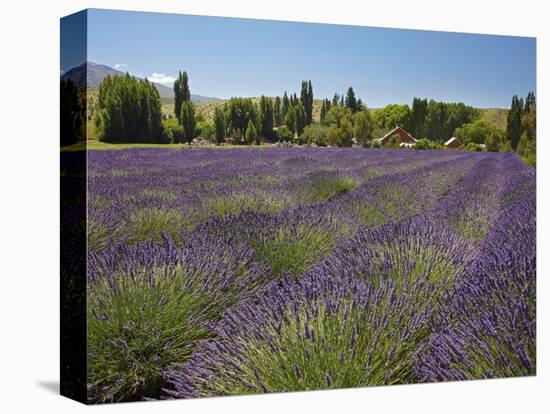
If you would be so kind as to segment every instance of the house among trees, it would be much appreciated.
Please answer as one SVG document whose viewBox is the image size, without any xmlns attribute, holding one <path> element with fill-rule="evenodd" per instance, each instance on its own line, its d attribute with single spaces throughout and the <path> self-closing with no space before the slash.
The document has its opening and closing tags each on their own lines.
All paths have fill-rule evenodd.
<svg viewBox="0 0 550 414">
<path fill-rule="evenodd" d="M 453 137 L 444 143 L 445 147 L 453 149 L 457 149 L 462 147 L 463 146 L 461 142 L 455 137 Z"/>
<path fill-rule="evenodd" d="M 378 139 L 381 145 L 383 146 L 391 143 L 394 136 L 398 138 L 399 142 L 399 146 L 404 147 L 411 147 L 415 145 L 417 141 L 412 135 L 400 127 L 395 127 L 395 128 L 382 137 Z"/>
</svg>

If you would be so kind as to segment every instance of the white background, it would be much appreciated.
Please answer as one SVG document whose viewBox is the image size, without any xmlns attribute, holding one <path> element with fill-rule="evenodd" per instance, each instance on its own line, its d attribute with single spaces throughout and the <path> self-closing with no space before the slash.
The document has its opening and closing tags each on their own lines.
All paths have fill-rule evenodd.
<svg viewBox="0 0 550 414">
<path fill-rule="evenodd" d="M 548 249 L 548 185 L 543 181 L 548 175 L 549 146 L 544 135 L 548 120 L 548 87 L 550 72 L 550 26 L 544 1 L 479 1 L 463 0 L 450 2 L 414 0 L 368 1 L 339 0 L 330 2 L 289 0 L 259 1 L 231 0 L 170 1 L 166 0 L 76 0 L 50 1 L 2 0 L 0 16 L 0 286 L 0 410 L 5 413 L 34 412 L 78 413 L 86 407 L 58 395 L 59 273 L 58 94 L 59 64 L 59 18 L 87 7 L 151 11 L 394 27 L 534 36 L 538 37 L 538 82 L 537 86 L 538 134 L 538 259 L 538 377 L 531 378 L 425 385 L 400 386 L 277 395 L 114 405 L 95 409 L 122 413 L 161 412 L 277 412 L 362 412 L 452 413 L 457 412 L 534 413 L 549 409 L 550 373 L 546 356 L 548 324 L 548 260 L 544 248 Z M 396 55 L 394 64 L 404 64 Z"/>
</svg>

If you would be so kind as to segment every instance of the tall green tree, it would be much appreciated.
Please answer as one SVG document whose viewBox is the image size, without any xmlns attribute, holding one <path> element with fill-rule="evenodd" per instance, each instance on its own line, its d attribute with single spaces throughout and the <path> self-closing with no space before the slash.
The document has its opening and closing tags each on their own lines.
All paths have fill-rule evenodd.
<svg viewBox="0 0 550 414">
<path fill-rule="evenodd" d="M 259 125 L 259 117 L 257 105 L 251 98 L 241 98 L 233 97 L 224 104 L 224 111 L 226 115 L 226 130 L 238 133 L 240 139 L 244 138 L 248 123 L 250 120 L 255 125 Z"/>
<path fill-rule="evenodd" d="M 328 143 L 328 136 L 329 128 L 321 124 L 313 123 L 310 125 L 305 127 L 303 132 L 299 139 L 301 143 L 306 144 L 312 144 L 325 147 Z"/>
<path fill-rule="evenodd" d="M 276 96 L 273 106 L 273 110 L 274 126 L 278 126 L 277 127 L 283 123 L 283 119 L 281 109 L 281 98 L 278 96 Z"/>
<path fill-rule="evenodd" d="M 273 139 L 273 121 L 274 117 L 272 100 L 262 95 L 260 99 L 259 111 L 260 119 L 260 135 L 267 139 Z"/>
<path fill-rule="evenodd" d="M 536 160 L 536 102 L 534 92 L 529 92 L 525 101 L 523 113 L 521 117 L 521 134 L 516 151 L 519 154 L 531 165 L 535 166 Z"/>
<path fill-rule="evenodd" d="M 245 135 L 246 139 L 246 143 L 250 145 L 255 144 L 253 143 L 259 144 L 258 135 L 256 129 L 252 120 L 249 120 L 246 130 L 246 134 Z"/>
<path fill-rule="evenodd" d="M 328 134 L 328 143 L 332 146 L 346 147 L 351 146 L 354 133 L 351 110 L 341 105 L 332 105 L 330 109 L 327 113 L 323 121 L 323 125 L 329 127 Z"/>
<path fill-rule="evenodd" d="M 442 142 L 450 138 L 456 129 L 464 125 L 476 121 L 480 116 L 480 111 L 463 103 L 453 103 L 437 102 L 431 99 L 428 104 L 426 119 L 426 137 L 431 140 Z"/>
<path fill-rule="evenodd" d="M 294 106 L 290 106 L 285 117 L 285 118 L 284 122 L 287 127 L 292 133 L 294 135 L 296 132 L 296 107 Z"/>
<path fill-rule="evenodd" d="M 357 143 L 365 147 L 369 145 L 368 144 L 373 137 L 374 123 L 370 111 L 366 108 L 360 112 L 357 112 L 354 117 L 354 133 Z"/>
<path fill-rule="evenodd" d="M 123 76 L 106 76 L 98 88 L 98 114 L 100 119 L 97 123 L 101 126 L 100 137 L 102 141 L 117 143 L 125 143 L 165 142 L 165 136 L 161 122 L 162 118 L 160 96 L 154 85 L 146 80 L 139 80 L 127 74 Z"/>
<path fill-rule="evenodd" d="M 300 101 L 304 109 L 306 116 L 306 125 L 312 124 L 313 102 L 313 92 L 311 80 L 307 81 L 303 80 L 301 86 Z"/>
<path fill-rule="evenodd" d="M 326 126 L 331 126 L 340 124 L 341 119 L 345 117 L 351 120 L 352 115 L 349 109 L 339 105 L 331 105 L 330 109 L 326 114 L 323 120 L 322 124 Z"/>
<path fill-rule="evenodd" d="M 534 93 L 530 92 L 528 95 L 524 109 L 521 119 L 522 133 L 525 132 L 529 140 L 536 140 L 536 103 Z"/>
<path fill-rule="evenodd" d="M 535 103 L 535 97 L 534 92 L 529 92 L 525 100 L 524 111 L 526 113 L 530 112 L 532 107 Z"/>
<path fill-rule="evenodd" d="M 332 103 L 327 97 L 326 102 L 327 114 L 328 112 L 331 108 L 332 107 Z"/>
<path fill-rule="evenodd" d="M 512 99 L 512 104 L 507 116 L 507 124 L 506 131 L 507 139 L 510 143 L 513 149 L 516 150 L 522 133 L 521 129 L 521 118 L 524 108 L 523 100 L 514 95 Z"/>
<path fill-rule="evenodd" d="M 360 98 L 358 99 L 357 100 L 357 111 L 362 111 L 366 108 L 364 104 Z"/>
<path fill-rule="evenodd" d="M 327 100 L 323 100 L 322 105 L 320 111 L 320 121 L 322 122 L 327 112 L 326 101 Z"/>
<path fill-rule="evenodd" d="M 295 107 L 295 115 L 296 113 L 295 122 L 295 131 L 298 136 L 299 136 L 303 133 L 304 129 L 307 124 L 307 115 L 305 110 L 301 102 L 299 102 Z"/>
<path fill-rule="evenodd" d="M 426 134 L 428 139 L 438 141 L 444 141 L 446 137 L 444 130 L 444 123 L 446 116 L 446 108 L 444 103 L 430 100 L 428 104 L 428 111 L 426 119 Z"/>
<path fill-rule="evenodd" d="M 286 91 L 285 91 L 283 96 L 281 110 L 281 116 L 283 121 L 283 123 L 288 111 L 288 110 L 290 106 L 290 102 Z"/>
<path fill-rule="evenodd" d="M 328 137 L 328 141 L 331 146 L 346 147 L 351 147 L 353 142 L 353 127 L 352 123 L 348 117 L 345 117 L 340 120 L 339 126 L 334 125 L 329 128 Z"/>
<path fill-rule="evenodd" d="M 225 140 L 226 133 L 225 122 L 225 116 L 223 111 L 220 107 L 216 107 L 214 114 L 214 120 L 215 136 L 217 144 L 222 144 Z"/>
<path fill-rule="evenodd" d="M 350 85 L 346 94 L 345 103 L 346 108 L 350 109 L 353 113 L 357 112 L 357 100 L 353 89 Z"/>
<path fill-rule="evenodd" d="M 428 112 L 428 103 L 427 99 L 423 99 L 415 97 L 414 96 L 412 105 L 410 122 L 411 126 L 411 131 L 412 135 L 418 138 L 426 137 L 426 119 Z"/>
<path fill-rule="evenodd" d="M 457 137 L 461 142 L 462 144 L 466 145 L 470 143 L 479 144 L 485 144 L 490 146 L 489 151 L 495 151 L 505 142 L 505 131 L 484 120 L 479 119 L 471 123 L 466 124 L 456 129 L 453 135 Z"/>
<path fill-rule="evenodd" d="M 410 119 L 411 115 L 408 105 L 390 104 L 376 111 L 373 115 L 378 128 L 389 131 L 397 126 L 401 127 L 407 130 L 409 130 Z"/>
<path fill-rule="evenodd" d="M 184 101 L 182 104 L 180 118 L 180 122 L 183 128 L 184 138 L 187 143 L 191 142 L 195 136 L 196 122 L 195 114 L 195 110 L 194 106 L 191 101 Z"/>
<path fill-rule="evenodd" d="M 174 90 L 174 110 L 176 118 L 181 122 L 180 118 L 181 116 L 181 110 L 183 102 L 190 101 L 191 97 L 188 80 L 189 82 L 188 76 L 186 71 L 179 71 L 178 77 L 174 82 L 173 88 Z"/>
<path fill-rule="evenodd" d="M 313 107 L 314 97 L 312 83 L 310 79 L 308 82 L 308 108 L 306 112 L 307 118 L 307 125 L 311 124 L 313 121 Z"/>
</svg>

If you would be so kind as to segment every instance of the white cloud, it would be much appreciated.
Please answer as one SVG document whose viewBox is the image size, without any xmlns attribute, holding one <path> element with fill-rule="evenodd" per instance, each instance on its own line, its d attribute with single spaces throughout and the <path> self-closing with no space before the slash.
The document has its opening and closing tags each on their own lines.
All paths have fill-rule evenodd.
<svg viewBox="0 0 550 414">
<path fill-rule="evenodd" d="M 161 73 L 152 73 L 152 75 L 147 76 L 147 79 L 152 82 L 163 84 L 169 84 L 173 83 L 176 79 L 177 78 Z"/>
<path fill-rule="evenodd" d="M 122 63 L 118 63 L 114 65 L 117 70 L 121 70 L 120 69 L 127 66 L 127 64 Z"/>
</svg>

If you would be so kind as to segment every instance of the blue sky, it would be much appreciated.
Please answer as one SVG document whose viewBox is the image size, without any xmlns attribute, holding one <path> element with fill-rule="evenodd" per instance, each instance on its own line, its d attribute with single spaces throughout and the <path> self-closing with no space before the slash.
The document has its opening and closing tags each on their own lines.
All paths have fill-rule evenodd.
<svg viewBox="0 0 550 414">
<path fill-rule="evenodd" d="M 335 92 L 343 93 L 350 85 L 369 107 L 378 107 L 391 103 L 411 103 L 414 96 L 446 101 L 461 101 L 479 107 L 508 107 L 513 94 L 525 95 L 535 89 L 536 43 L 534 38 L 482 35 L 285 22 L 149 13 L 94 10 L 88 13 L 88 60 L 104 64 L 169 85 L 180 69 L 187 71 L 191 80 L 190 86 L 192 93 L 223 98 L 235 96 L 281 95 L 285 90 L 299 93 L 301 79 L 312 79 L 315 98 L 332 97 Z"/>
</svg>

